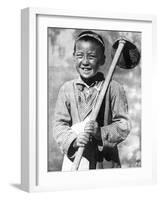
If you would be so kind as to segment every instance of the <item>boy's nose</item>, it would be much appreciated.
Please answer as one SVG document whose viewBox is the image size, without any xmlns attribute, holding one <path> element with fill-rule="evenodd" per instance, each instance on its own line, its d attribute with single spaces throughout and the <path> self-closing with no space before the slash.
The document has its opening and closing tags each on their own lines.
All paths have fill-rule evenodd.
<svg viewBox="0 0 161 200">
<path fill-rule="evenodd" d="M 82 62 L 83 65 L 88 65 L 89 63 L 89 61 L 87 57 L 85 56 L 84 55 Z"/>
</svg>

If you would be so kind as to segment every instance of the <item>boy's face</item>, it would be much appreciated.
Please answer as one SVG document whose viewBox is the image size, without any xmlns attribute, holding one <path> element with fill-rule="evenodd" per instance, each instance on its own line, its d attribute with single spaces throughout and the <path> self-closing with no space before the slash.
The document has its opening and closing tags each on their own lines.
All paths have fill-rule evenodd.
<svg viewBox="0 0 161 200">
<path fill-rule="evenodd" d="M 81 40 L 77 42 L 76 45 L 74 56 L 75 65 L 78 73 L 84 78 L 88 79 L 94 76 L 97 72 L 100 65 L 101 53 L 100 46 L 96 43 L 91 41 L 87 41 Z"/>
</svg>

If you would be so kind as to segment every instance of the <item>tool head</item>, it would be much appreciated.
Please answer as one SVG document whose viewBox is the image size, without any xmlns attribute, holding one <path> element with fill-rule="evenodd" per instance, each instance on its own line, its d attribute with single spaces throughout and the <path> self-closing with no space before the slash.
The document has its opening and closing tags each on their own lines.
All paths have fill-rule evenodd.
<svg viewBox="0 0 161 200">
<path fill-rule="evenodd" d="M 124 38 L 121 38 L 119 39 L 113 44 L 112 49 L 112 54 L 111 52 L 112 58 L 113 58 L 118 47 L 120 41 L 121 43 L 121 40 L 124 40 L 126 42 L 120 56 L 118 61 L 117 64 L 120 68 L 129 69 L 131 69 L 137 66 L 140 60 L 140 53 L 138 49 L 135 45 L 136 44 L 134 44 L 128 40 Z"/>
</svg>

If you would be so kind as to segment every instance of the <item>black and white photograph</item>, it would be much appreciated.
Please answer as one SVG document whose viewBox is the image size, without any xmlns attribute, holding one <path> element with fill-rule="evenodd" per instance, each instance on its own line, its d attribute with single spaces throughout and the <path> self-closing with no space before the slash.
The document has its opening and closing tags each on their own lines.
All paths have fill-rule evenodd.
<svg viewBox="0 0 161 200">
<path fill-rule="evenodd" d="M 142 72 L 141 61 L 141 57 L 142 33 L 137 31 L 111 30 L 80 29 L 48 27 L 47 34 L 47 71 L 48 75 L 47 82 L 47 104 L 48 120 L 47 124 L 48 136 L 47 147 L 48 156 L 47 165 L 48 172 L 64 171 L 80 171 L 117 168 L 142 168 L 142 147 L 141 143 L 142 139 L 141 125 L 142 97 L 141 76 Z"/>
</svg>

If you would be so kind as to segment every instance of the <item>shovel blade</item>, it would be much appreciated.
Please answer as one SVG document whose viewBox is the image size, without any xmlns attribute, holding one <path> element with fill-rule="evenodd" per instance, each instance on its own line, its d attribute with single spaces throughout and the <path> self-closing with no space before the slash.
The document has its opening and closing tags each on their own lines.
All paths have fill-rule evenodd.
<svg viewBox="0 0 161 200">
<path fill-rule="evenodd" d="M 122 38 L 118 40 L 113 44 L 112 48 L 112 52 L 111 54 L 112 58 L 113 58 L 118 47 L 120 40 L 125 40 L 125 42 L 126 42 L 119 58 L 117 64 L 120 68 L 129 69 L 131 69 L 135 67 L 139 64 L 140 60 L 140 53 L 138 49 L 135 44 L 134 44 L 128 40 Z"/>
</svg>

